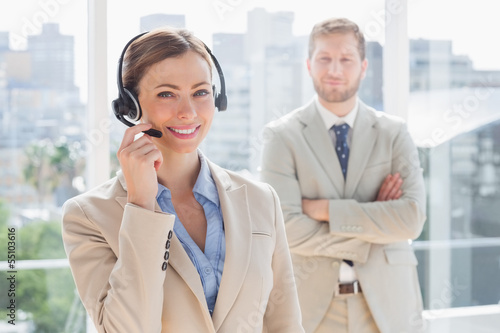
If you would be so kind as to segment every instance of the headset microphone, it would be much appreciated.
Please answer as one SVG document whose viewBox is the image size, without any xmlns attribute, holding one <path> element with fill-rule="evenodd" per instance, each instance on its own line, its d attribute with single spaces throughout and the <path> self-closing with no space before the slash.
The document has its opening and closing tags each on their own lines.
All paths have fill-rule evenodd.
<svg viewBox="0 0 500 333">
<path fill-rule="evenodd" d="M 137 122 L 142 118 L 142 111 L 138 97 L 134 92 L 124 87 L 122 79 L 122 67 L 125 54 L 128 48 L 134 41 L 149 32 L 145 32 L 133 37 L 125 46 L 118 61 L 117 80 L 119 97 L 112 101 L 112 109 L 117 119 L 121 122 L 130 127 L 135 126 L 131 121 Z M 215 93 L 215 85 L 213 88 L 215 105 L 218 109 L 218 111 L 223 111 L 227 109 L 227 100 L 224 75 L 220 66 L 216 58 L 208 47 L 204 45 L 207 51 L 210 55 L 218 73 L 221 89 L 220 93 Z M 154 129 L 150 129 L 142 132 L 156 138 L 162 137 L 162 132 Z"/>
</svg>

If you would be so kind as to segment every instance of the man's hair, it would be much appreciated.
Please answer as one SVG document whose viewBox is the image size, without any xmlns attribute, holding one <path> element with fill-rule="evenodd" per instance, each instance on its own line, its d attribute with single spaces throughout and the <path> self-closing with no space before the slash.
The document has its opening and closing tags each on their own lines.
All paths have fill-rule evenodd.
<svg viewBox="0 0 500 333">
<path fill-rule="evenodd" d="M 313 53 L 314 53 L 316 40 L 317 38 L 335 33 L 343 33 L 341 34 L 353 33 L 355 37 L 358 42 L 358 49 L 361 59 L 364 60 L 366 52 L 365 49 L 365 39 L 363 34 L 359 28 L 357 24 L 345 18 L 330 18 L 316 24 L 313 28 L 310 34 L 309 41 L 309 59 L 311 58 Z"/>
</svg>

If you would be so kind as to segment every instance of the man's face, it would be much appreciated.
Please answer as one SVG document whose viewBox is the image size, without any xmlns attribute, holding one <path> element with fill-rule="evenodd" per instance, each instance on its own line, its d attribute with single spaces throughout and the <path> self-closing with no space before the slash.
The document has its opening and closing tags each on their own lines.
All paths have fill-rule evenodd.
<svg viewBox="0 0 500 333">
<path fill-rule="evenodd" d="M 327 35 L 318 37 L 315 42 L 315 48 L 311 58 L 307 60 L 308 70 L 313 81 L 314 87 L 320 99 L 328 103 L 339 103 L 344 102 L 356 95 L 360 82 L 364 78 L 367 65 L 367 59 L 362 60 L 359 53 L 358 46 L 358 42 L 353 33 L 334 33 Z"/>
</svg>

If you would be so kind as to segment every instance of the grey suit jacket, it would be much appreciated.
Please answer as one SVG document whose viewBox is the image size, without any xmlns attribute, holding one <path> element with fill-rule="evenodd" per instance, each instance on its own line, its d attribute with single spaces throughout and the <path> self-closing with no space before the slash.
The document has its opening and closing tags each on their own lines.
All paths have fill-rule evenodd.
<svg viewBox="0 0 500 333">
<path fill-rule="evenodd" d="M 99 332 L 115 333 L 190 332 L 266 332 L 299 333 L 303 332 L 298 301 L 284 228 L 282 213 L 276 193 L 266 184 L 249 181 L 234 173 L 225 170 L 209 162 L 210 169 L 218 190 L 226 235 L 226 258 L 218 296 L 213 314 L 210 316 L 198 272 L 175 235 L 171 238 L 170 255 L 167 271 L 162 270 L 168 235 L 173 228 L 175 216 L 163 213 L 157 204 L 156 213 L 127 203 L 126 183 L 122 174 L 93 190 L 68 201 L 64 206 L 63 225 L 63 240 L 78 291 L 83 303 Z"/>
<path fill-rule="evenodd" d="M 417 150 L 403 122 L 395 117 L 373 110 L 361 102 L 354 126 L 346 180 L 344 180 L 331 139 L 315 106 L 312 102 L 265 126 L 261 179 L 274 187 L 280 197 L 299 295 L 305 332 L 314 332 L 324 316 L 336 290 L 341 259 L 352 260 L 370 310 L 380 331 L 385 333 L 418 332 L 422 329 L 422 299 L 416 269 L 417 261 L 408 240 L 417 238 L 421 232 L 425 219 L 425 191 Z M 397 200 L 382 202 L 374 202 L 385 176 L 400 172 L 404 182 L 402 186 L 403 196 Z M 329 199 L 329 221 L 318 222 L 302 213 L 301 198 L 316 199 Z"/>
</svg>

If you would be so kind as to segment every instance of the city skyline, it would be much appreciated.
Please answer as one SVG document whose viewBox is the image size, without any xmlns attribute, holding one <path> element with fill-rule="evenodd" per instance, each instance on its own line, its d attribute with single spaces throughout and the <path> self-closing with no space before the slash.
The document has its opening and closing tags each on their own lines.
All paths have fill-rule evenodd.
<svg viewBox="0 0 500 333">
<path fill-rule="evenodd" d="M 246 146 L 236 142 L 248 142 L 241 134 L 248 131 L 247 135 L 251 138 L 258 137 L 260 129 L 269 121 L 303 104 L 314 94 L 307 72 L 301 62 L 306 56 L 307 36 L 297 36 L 292 33 L 296 14 L 289 12 L 269 12 L 261 8 L 248 12 L 248 26 L 244 33 L 214 33 L 210 39 L 214 44 L 212 48 L 219 59 L 223 59 L 221 66 L 231 74 L 226 76 L 231 83 L 232 73 L 240 73 L 240 81 L 253 77 L 247 84 L 230 83 L 228 89 L 231 113 L 240 112 L 245 118 L 247 113 L 251 115 L 248 120 L 252 125 L 235 138 L 232 149 L 217 148 L 218 152 L 239 150 Z M 444 89 L 451 89 L 481 84 L 480 79 L 487 74 L 473 70 L 472 62 L 467 55 L 454 55 L 451 41 L 419 40 L 410 40 L 410 91 Z M 370 65 L 365 79 L 359 92 L 360 98 L 375 108 L 383 110 L 383 60 L 383 47 L 378 42 L 367 41 L 367 55 Z M 182 27 L 186 24 L 185 15 L 154 14 L 138 18 L 136 24 L 137 29 L 143 25 L 150 29 L 165 23 L 172 24 Z M 44 34 L 28 36 L 28 41 L 41 40 L 52 41 L 70 39 L 73 46 L 73 36 L 63 34 L 58 24 L 43 24 Z M 72 64 L 58 65 L 51 52 L 43 51 L 33 59 L 45 58 L 49 63 L 38 70 L 48 70 L 53 72 L 50 80 L 57 79 L 55 74 L 64 68 L 74 68 Z M 116 82 L 108 80 L 110 101 L 115 96 Z M 250 160 L 254 165 L 248 168 L 246 163 L 233 164 L 251 170 L 256 170 L 255 155 Z M 217 36 L 240 36 L 240 41 L 226 41 Z M 116 76 L 116 67 L 112 66 L 107 76 L 112 78 Z M 240 98 L 250 98 L 248 105 L 238 103 Z M 496 71 L 494 84 L 500 82 L 500 71 Z M 62 57 L 72 62 L 77 58 L 75 53 L 68 57 Z M 234 53 L 234 42 L 239 43 L 241 49 Z M 224 138 L 218 138 L 220 145 L 224 147 Z M 230 118 L 220 119 L 224 124 Z M 33 49 L 26 52 L 35 55 Z M 10 55 L 11 62 L 16 60 Z M 239 127 L 230 126 L 238 131 Z M 233 94 L 240 96 L 235 99 Z M 233 61 L 231 57 L 239 58 Z M 241 91 L 248 91 L 242 95 Z"/>
<path fill-rule="evenodd" d="M 294 36 L 308 35 L 314 23 L 331 16 L 345 16 L 357 22 L 370 40 L 378 41 L 383 45 L 383 21 L 385 12 L 384 1 L 380 0 L 363 3 L 362 11 L 357 3 L 325 3 L 319 0 L 292 3 L 280 0 L 271 2 L 260 0 L 247 1 L 239 0 L 221 0 L 205 1 L 197 0 L 169 3 L 165 10 L 156 2 L 147 0 L 128 5 L 126 9 L 118 0 L 108 0 L 108 77 L 114 77 L 116 59 L 122 47 L 129 39 L 140 31 L 139 17 L 157 13 L 186 15 L 186 27 L 210 46 L 212 42 L 211 36 L 215 33 L 246 33 L 247 12 L 258 7 L 265 8 L 268 12 L 285 11 L 293 11 L 295 15 L 293 29 Z M 468 13 L 471 5 L 445 0 L 434 2 L 427 0 L 408 0 L 408 34 L 411 39 L 417 38 L 453 41 L 453 50 L 456 55 L 467 54 L 472 60 L 476 70 L 500 70 L 500 46 L 488 42 L 483 38 L 477 38 L 477 32 L 486 32 L 500 29 L 500 25 L 495 16 L 500 5 L 488 0 L 477 0 L 474 4 L 475 13 L 484 18 L 475 21 L 473 26 L 464 24 L 461 15 L 446 16 L 447 24 L 442 24 L 443 15 L 452 8 L 455 13 Z M 50 22 L 60 23 L 61 33 L 75 36 L 75 71 L 76 84 L 82 89 L 82 97 L 86 97 L 87 41 L 86 36 L 87 16 L 81 14 L 87 11 L 86 1 L 62 0 L 29 0 L 9 4 L 9 11 L 2 11 L 0 15 L 0 31 L 11 31 L 11 46 L 23 46 L 26 39 L 26 32 L 41 31 L 41 23 L 46 19 Z"/>
</svg>

